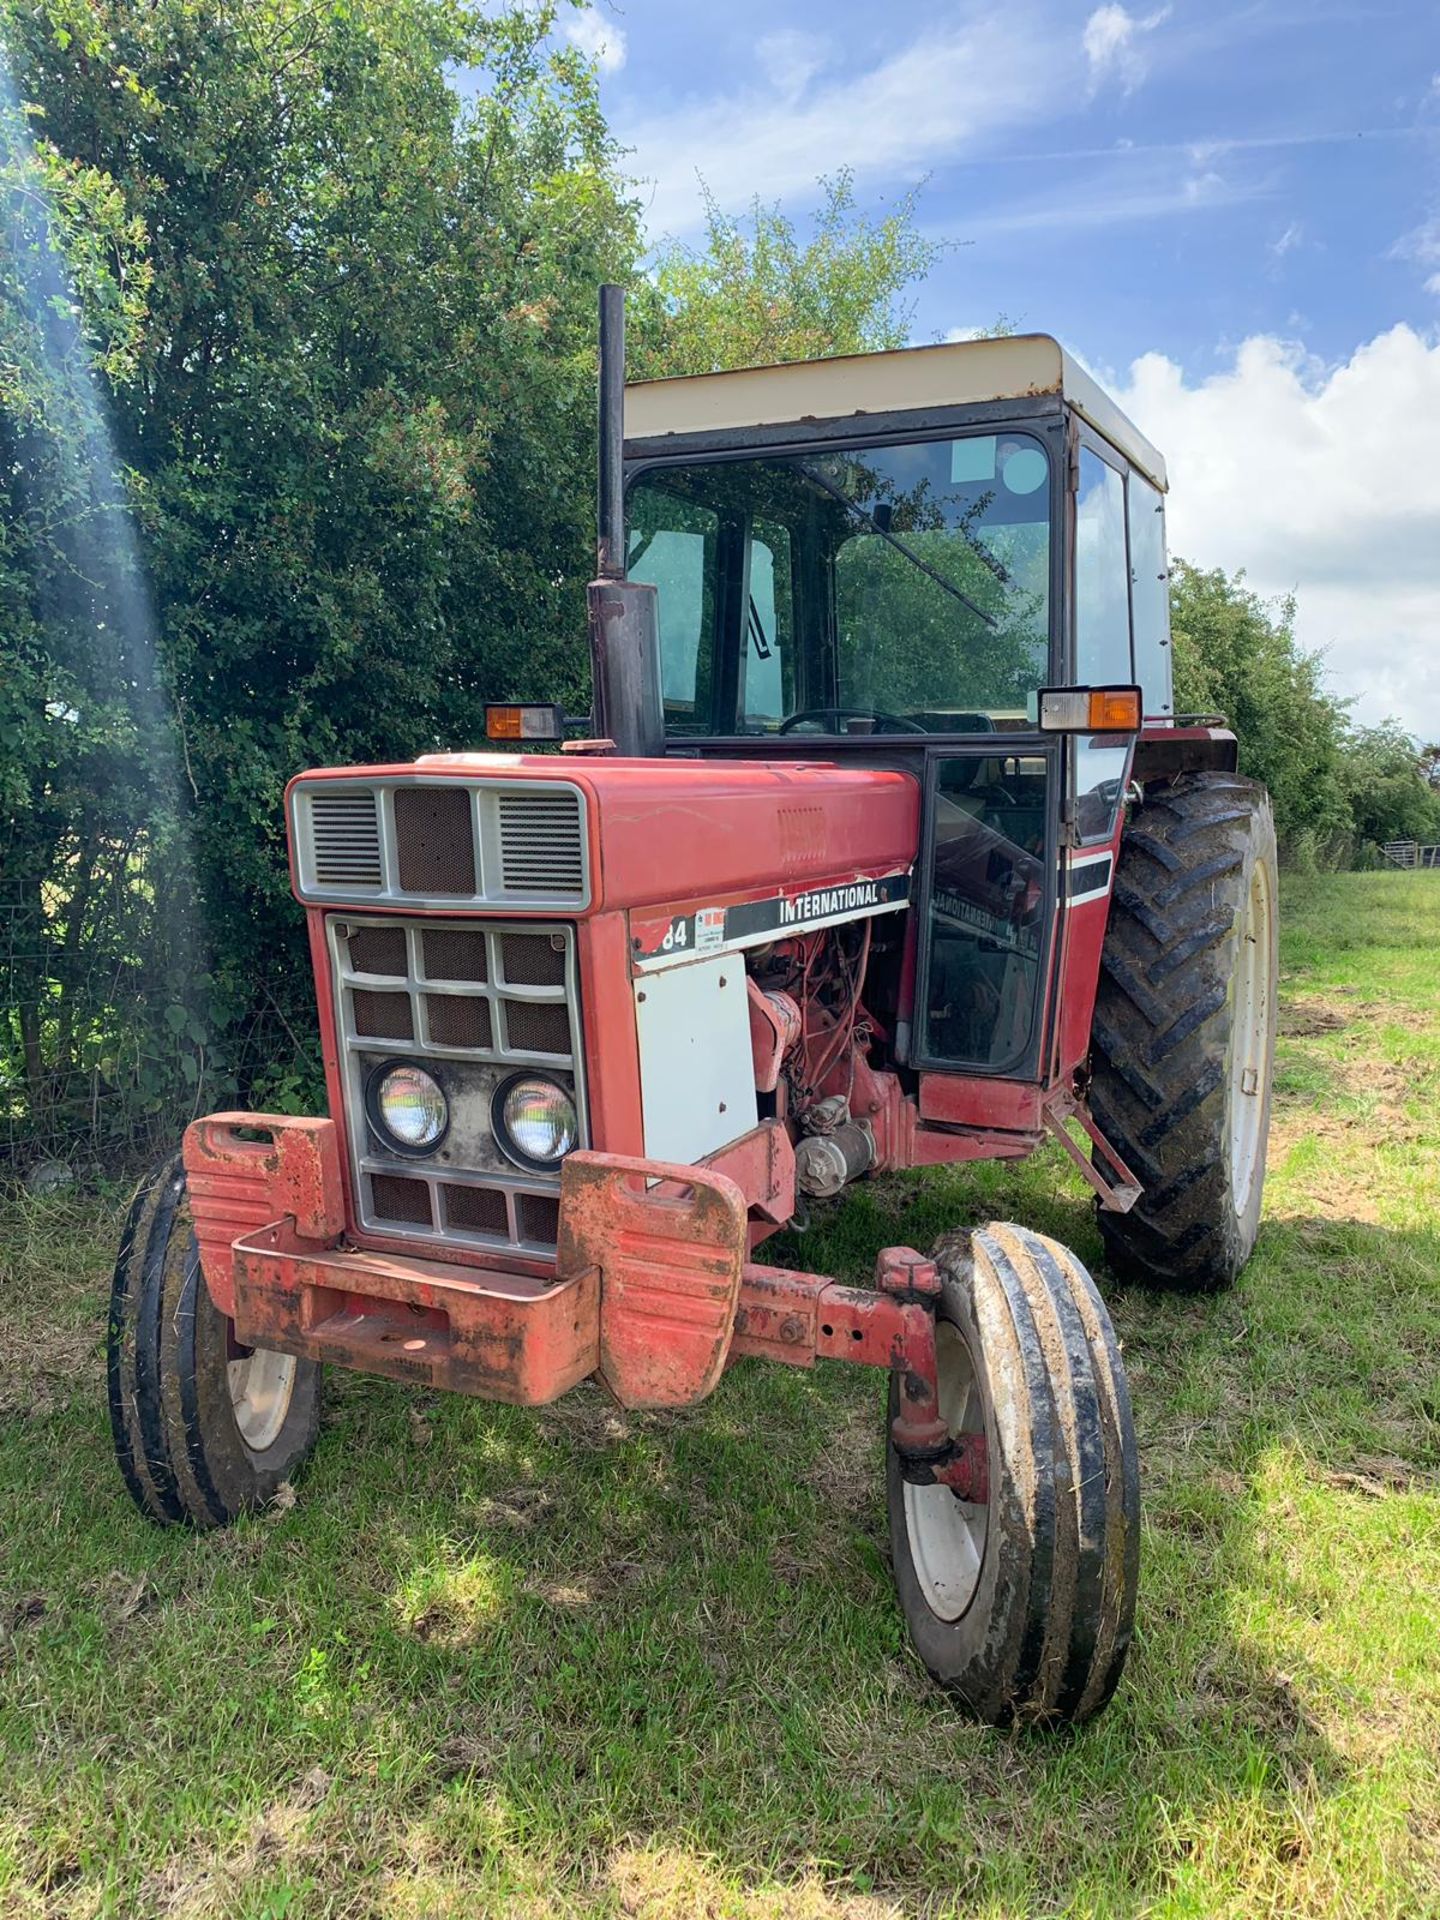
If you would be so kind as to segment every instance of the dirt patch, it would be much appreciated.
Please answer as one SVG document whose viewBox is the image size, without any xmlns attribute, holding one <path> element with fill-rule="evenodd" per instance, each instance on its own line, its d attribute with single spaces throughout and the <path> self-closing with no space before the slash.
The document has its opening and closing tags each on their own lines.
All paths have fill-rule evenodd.
<svg viewBox="0 0 1440 1920">
<path fill-rule="evenodd" d="M 1317 999 L 1304 999 L 1282 1004 L 1278 1013 L 1277 1032 L 1284 1037 L 1313 1037 L 1343 1030 L 1350 1025 L 1361 1008 L 1336 1009 Z"/>
<path fill-rule="evenodd" d="M 786 1885 L 744 1889 L 737 1888 L 701 1856 L 676 1849 L 627 1848 L 617 1851 L 610 1859 L 606 1876 L 621 1913 L 636 1920 L 902 1920 L 902 1910 L 889 1901 L 869 1894 L 831 1893 L 818 1878 L 810 1875 Z"/>
<path fill-rule="evenodd" d="M 1430 1490 L 1436 1485 L 1436 1477 L 1396 1455 L 1358 1457 L 1348 1468 L 1325 1474 L 1325 1484 L 1337 1490 L 1355 1492 L 1377 1500 L 1393 1493 Z"/>
</svg>

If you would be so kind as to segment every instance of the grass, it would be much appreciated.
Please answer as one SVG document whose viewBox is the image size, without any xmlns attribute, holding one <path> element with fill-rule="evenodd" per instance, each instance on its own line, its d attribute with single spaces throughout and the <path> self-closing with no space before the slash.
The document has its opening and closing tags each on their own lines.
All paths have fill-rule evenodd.
<svg viewBox="0 0 1440 1920">
<path fill-rule="evenodd" d="M 120 1197 L 33 1201 L 5 1213 L 0 1365 L 0 1916 L 320 1916 L 629 1915 L 641 1920 L 884 1920 L 897 1915 L 1424 1915 L 1440 1910 L 1440 874 L 1309 878 L 1287 889 L 1284 1023 L 1266 1227 L 1242 1285 L 1216 1301 L 1110 1294 L 1129 1367 L 1144 1464 L 1146 1517 L 1139 1639 L 1112 1709 L 1078 1736 L 997 1735 L 957 1720 L 904 1646 L 885 1559 L 879 1379 L 860 1372 L 739 1367 L 696 1414 L 620 1417 L 588 1389 L 536 1415 L 336 1376 L 321 1446 L 293 1507 L 204 1538 L 163 1535 L 138 1520 L 113 1469 L 103 1403 L 101 1320 Z M 892 1178 L 861 1191 L 790 1255 L 858 1280 L 881 1245 L 996 1215 L 1043 1226 L 1100 1263 L 1087 1200 L 1056 1154 L 1025 1165 Z"/>
</svg>

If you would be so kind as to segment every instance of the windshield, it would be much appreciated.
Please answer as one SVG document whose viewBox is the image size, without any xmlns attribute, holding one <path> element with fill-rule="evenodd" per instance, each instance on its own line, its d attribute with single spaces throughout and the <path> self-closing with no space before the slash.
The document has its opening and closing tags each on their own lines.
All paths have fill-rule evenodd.
<svg viewBox="0 0 1440 1920">
<path fill-rule="evenodd" d="M 631 577 L 657 586 L 667 732 L 671 735 L 992 731 L 1032 724 L 1048 653 L 1050 552 L 1048 455 L 1041 439 L 1025 432 L 1003 432 L 868 449 L 740 459 L 650 469 L 635 479 L 628 497 L 628 566 Z"/>
</svg>

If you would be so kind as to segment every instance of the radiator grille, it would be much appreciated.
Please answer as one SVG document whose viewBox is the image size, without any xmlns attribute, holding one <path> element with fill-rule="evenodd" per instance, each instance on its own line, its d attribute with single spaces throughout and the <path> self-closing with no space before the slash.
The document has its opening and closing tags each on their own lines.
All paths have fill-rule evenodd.
<svg viewBox="0 0 1440 1920">
<path fill-rule="evenodd" d="M 408 996 L 401 993 L 384 993 L 356 989 L 352 997 L 355 1033 L 361 1037 L 401 1040 L 411 1040 L 414 1036 L 413 1014 Z"/>
<path fill-rule="evenodd" d="M 455 995 L 427 995 L 425 1000 L 429 1033 L 432 1041 L 440 1045 L 459 1048 L 489 1050 L 492 1045 L 492 1026 L 489 1004 L 483 998 Z"/>
<path fill-rule="evenodd" d="M 309 803 L 313 867 L 317 885 L 327 889 L 365 891 L 382 889 L 384 882 L 376 795 L 372 792 L 320 792 L 311 793 Z"/>
<path fill-rule="evenodd" d="M 464 1232 L 476 1232 L 508 1238 L 508 1214 L 504 1192 L 494 1189 L 448 1183 L 442 1188 L 447 1228 Z"/>
<path fill-rule="evenodd" d="M 426 978 L 434 981 L 483 983 L 488 979 L 486 935 L 476 930 L 427 928 L 421 933 Z M 559 979 L 563 983 L 563 957 Z"/>
<path fill-rule="evenodd" d="M 365 926 L 356 929 L 349 940 L 350 964 L 356 972 L 386 977 L 404 979 L 408 973 L 405 930 L 394 926 Z"/>
<path fill-rule="evenodd" d="M 572 792 L 503 793 L 498 797 L 498 813 L 502 886 L 506 893 L 583 896 L 585 880 L 583 824 L 579 796 Z"/>
<path fill-rule="evenodd" d="M 327 920 L 335 977 L 347 1114 L 360 1227 L 413 1239 L 439 1239 L 538 1254 L 554 1249 L 557 1234 L 559 1175 L 534 1172 L 509 1160 L 494 1137 L 492 1111 L 497 1091 L 516 1073 L 544 1071 L 573 1089 L 586 1138 L 574 930 L 569 925 L 527 926 L 523 932 L 502 922 L 438 925 L 430 921 L 361 919 L 337 913 Z M 440 1082 L 450 1107 L 450 1126 L 434 1155 L 421 1158 L 397 1152 L 366 1118 L 365 1091 L 369 1077 L 397 1059 L 414 1059 Z"/>
<path fill-rule="evenodd" d="M 505 933 L 500 941 L 503 978 L 509 984 L 547 986 L 563 984 L 565 970 L 565 951 L 563 942 L 557 944 L 548 936 Z"/>
<path fill-rule="evenodd" d="M 431 1221 L 430 1191 L 426 1183 L 421 1180 L 390 1175 L 372 1174 L 370 1180 L 375 1216 L 384 1221 L 430 1226 Z"/>
<path fill-rule="evenodd" d="M 469 909 L 510 907 L 565 913 L 585 909 L 591 901 L 586 806 L 583 792 L 559 778 L 450 781 L 419 775 L 365 781 L 301 781 L 290 800 L 298 891 L 302 899 L 344 903 Z"/>
<path fill-rule="evenodd" d="M 441 896 L 473 898 L 478 890 L 470 788 L 414 786 L 395 789 L 394 810 L 400 887 L 403 892 L 426 898 Z"/>
<path fill-rule="evenodd" d="M 568 1013 L 564 1006 L 513 1000 L 505 1000 L 507 1040 L 513 1051 L 537 1052 L 566 1056 L 570 1051 L 570 1037 Z"/>
</svg>

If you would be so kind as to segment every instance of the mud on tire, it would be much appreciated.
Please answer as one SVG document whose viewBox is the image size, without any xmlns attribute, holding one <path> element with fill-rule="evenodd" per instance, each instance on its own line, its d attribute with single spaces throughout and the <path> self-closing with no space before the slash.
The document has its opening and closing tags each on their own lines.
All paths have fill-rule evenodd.
<svg viewBox="0 0 1440 1920">
<path fill-rule="evenodd" d="M 1108 1314 L 1084 1266 L 1059 1243 L 1015 1225 L 995 1224 L 942 1241 L 934 1253 L 944 1287 L 936 1327 L 941 1409 L 953 1432 L 986 1432 L 990 1498 L 983 1508 L 959 1501 L 946 1487 L 907 1485 L 893 1444 L 886 1449 L 892 1561 L 898 1593 L 914 1645 L 929 1671 L 971 1716 L 992 1724 L 1082 1722 L 1104 1707 L 1119 1681 L 1132 1629 L 1138 1579 L 1140 1477 L 1124 1370 Z M 890 1419 L 899 1406 L 892 1383 Z"/>
<path fill-rule="evenodd" d="M 185 1171 L 177 1154 L 137 1192 L 125 1225 L 114 1274 L 107 1337 L 109 1411 L 116 1456 L 127 1488 L 140 1511 L 161 1525 L 217 1526 L 266 1503 L 308 1456 L 318 1432 L 320 1369 L 317 1363 L 236 1347 L 231 1322 L 213 1305 L 203 1279 L 186 1199 Z"/>
<path fill-rule="evenodd" d="M 1093 1024 L 1090 1103 L 1096 1123 L 1142 1182 L 1144 1193 L 1130 1214 L 1098 1213 L 1109 1266 L 1122 1280 L 1192 1291 L 1214 1291 L 1232 1284 L 1253 1249 L 1260 1219 L 1273 1070 L 1276 975 L 1276 844 L 1270 801 L 1262 788 L 1236 774 L 1190 774 L 1149 795 L 1122 840 Z"/>
</svg>

